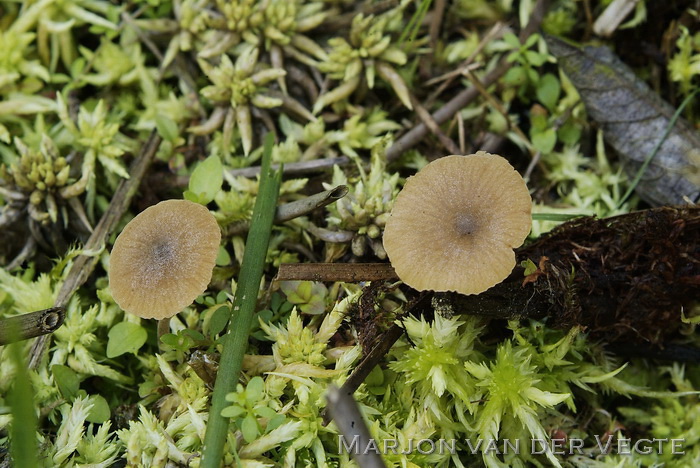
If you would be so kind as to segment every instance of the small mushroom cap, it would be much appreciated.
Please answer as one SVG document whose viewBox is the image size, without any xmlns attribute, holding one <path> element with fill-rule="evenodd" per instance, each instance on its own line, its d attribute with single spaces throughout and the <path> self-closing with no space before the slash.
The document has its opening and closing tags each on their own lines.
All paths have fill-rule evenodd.
<svg viewBox="0 0 700 468">
<path fill-rule="evenodd" d="M 521 245 L 531 229 L 531 198 L 523 178 L 503 157 L 481 151 L 474 155 L 462 156 L 447 156 L 431 162 L 414 176 L 407 179 L 405 186 L 396 199 L 383 236 L 384 247 L 399 278 L 416 290 L 453 291 L 465 294 L 478 294 L 504 280 L 515 266 L 515 255 L 513 249 Z"/>
<path fill-rule="evenodd" d="M 220 229 L 213 215 L 202 205 L 185 200 L 166 200 L 148 208 L 134 218 L 116 239 L 110 258 L 109 281 L 114 300 L 124 310 L 141 317 L 161 319 L 171 317 L 193 302 L 208 287 L 217 255 L 221 236 Z"/>
</svg>

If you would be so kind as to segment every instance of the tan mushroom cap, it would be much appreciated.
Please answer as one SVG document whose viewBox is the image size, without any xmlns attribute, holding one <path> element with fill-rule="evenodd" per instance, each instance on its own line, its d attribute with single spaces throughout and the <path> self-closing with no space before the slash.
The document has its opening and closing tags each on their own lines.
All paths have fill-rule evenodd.
<svg viewBox="0 0 700 468">
<path fill-rule="evenodd" d="M 504 280 L 515 267 L 515 255 L 513 249 L 521 245 L 531 229 L 531 198 L 523 178 L 503 157 L 481 151 L 474 155 L 462 156 L 447 156 L 432 162 L 408 180 L 396 199 L 383 236 L 384 247 L 399 278 L 416 290 L 453 291 L 465 294 L 478 294 Z"/>
<path fill-rule="evenodd" d="M 116 239 L 110 258 L 109 281 L 113 298 L 122 309 L 143 318 L 161 319 L 171 317 L 192 303 L 208 287 L 217 255 L 221 236 L 220 229 L 213 215 L 202 205 L 185 200 L 166 200 L 148 208 L 134 218 Z"/>
</svg>

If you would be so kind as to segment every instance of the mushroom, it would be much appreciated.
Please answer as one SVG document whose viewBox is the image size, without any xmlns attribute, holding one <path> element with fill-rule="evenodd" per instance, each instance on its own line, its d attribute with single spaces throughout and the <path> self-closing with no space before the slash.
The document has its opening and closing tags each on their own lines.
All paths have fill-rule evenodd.
<svg viewBox="0 0 700 468">
<path fill-rule="evenodd" d="M 113 298 L 122 309 L 143 318 L 165 319 L 171 317 L 193 302 L 195 298 L 205 290 L 210 281 L 218 252 L 221 235 L 219 227 L 213 215 L 202 205 L 184 200 L 166 200 L 148 208 L 134 218 L 116 239 L 110 258 L 109 281 Z"/>
<path fill-rule="evenodd" d="M 531 198 L 523 178 L 503 157 L 480 151 L 474 155 L 462 156 L 447 156 L 431 162 L 414 176 L 408 178 L 404 187 L 397 197 L 385 228 L 383 240 L 385 249 L 398 277 L 405 283 L 417 290 L 452 291 L 464 294 L 478 294 L 504 280 L 515 266 L 515 255 L 513 249 L 521 245 L 531 229 Z"/>
</svg>

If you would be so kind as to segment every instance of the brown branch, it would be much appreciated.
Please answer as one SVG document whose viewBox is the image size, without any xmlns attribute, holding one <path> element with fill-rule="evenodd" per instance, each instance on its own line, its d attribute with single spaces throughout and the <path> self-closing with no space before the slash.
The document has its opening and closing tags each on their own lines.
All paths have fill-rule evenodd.
<svg viewBox="0 0 700 468">
<path fill-rule="evenodd" d="M 65 313 L 65 309 L 54 307 L 47 309 L 23 314 L 7 318 L 0 320 L 0 345 L 5 345 L 13 342 L 20 341 L 51 333 L 60 327 L 64 321 Z"/>
<path fill-rule="evenodd" d="M 357 263 L 353 264 L 343 263 L 299 263 L 295 264 L 281 264 L 277 276 L 274 278 L 278 281 L 302 280 L 331 282 L 339 281 L 344 282 L 376 281 L 385 280 L 394 280 L 398 278 L 390 264 L 386 263 Z"/>
<path fill-rule="evenodd" d="M 374 367 L 380 362 L 403 333 L 403 329 L 401 326 L 394 324 L 377 340 L 377 344 L 374 347 L 355 368 L 350 376 L 341 387 L 339 390 L 345 394 L 351 394 L 355 392 L 364 381 Z M 330 418 L 327 412 L 323 411 L 321 415 L 326 425 L 330 422 Z"/>
</svg>

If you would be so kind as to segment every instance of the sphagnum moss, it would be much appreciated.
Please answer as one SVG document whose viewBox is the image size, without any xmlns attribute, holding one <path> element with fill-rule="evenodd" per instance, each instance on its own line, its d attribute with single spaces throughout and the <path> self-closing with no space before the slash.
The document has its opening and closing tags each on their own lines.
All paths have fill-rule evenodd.
<svg viewBox="0 0 700 468">
<path fill-rule="evenodd" d="M 606 215 L 632 210 L 635 199 L 619 205 L 628 183 L 621 177 L 614 153 L 589 137 L 587 117 L 578 94 L 537 35 L 500 34 L 497 23 L 522 31 L 515 18 L 533 18 L 532 2 L 456 1 L 443 10 L 440 2 L 384 3 L 184 0 L 179 2 L 140 0 L 122 5 L 94 0 L 42 0 L 31 2 L 0 1 L 0 188 L 1 257 L 15 264 L 0 270 L 0 317 L 49 308 L 77 251 L 66 248 L 82 243 L 129 172 L 130 160 L 155 127 L 165 140 L 152 171 L 129 209 L 134 214 L 162 199 L 179 198 L 197 162 L 209 157 L 220 159 L 227 183 L 204 191 L 222 225 L 249 219 L 259 186 L 256 181 L 228 176 L 230 170 L 258 165 L 260 134 L 273 131 L 280 138 L 275 161 L 305 165 L 337 157 L 343 164 L 330 173 L 297 173 L 282 184 L 282 201 L 292 201 L 328 182 L 348 182 L 351 195 L 340 204 L 273 228 L 262 290 L 250 293 L 263 311 L 242 363 L 243 373 L 223 406 L 232 423 L 224 429 L 226 467 L 241 463 L 295 466 L 347 466 L 351 456 L 340 449 L 334 427 L 322 425 L 326 385 L 343 383 L 362 356 L 354 333 L 360 285 L 336 283 L 310 290 L 301 303 L 298 289 L 286 288 L 298 310 L 280 293 L 266 294 L 277 262 L 299 260 L 373 261 L 384 256 L 381 235 L 402 180 L 445 152 L 431 135 L 401 140 L 402 155 L 392 148 L 388 164 L 383 149 L 398 135 L 424 125 L 411 111 L 410 93 L 442 124 L 438 129 L 466 153 L 501 138 L 540 155 L 541 167 L 532 166 L 530 182 L 539 210 Z M 494 454 L 485 440 L 477 451 L 489 467 L 534 464 L 601 466 L 623 463 L 696 466 L 700 453 L 696 395 L 668 391 L 695 392 L 700 380 L 697 366 L 655 366 L 613 358 L 577 328 L 562 333 L 541 322 L 511 323 L 508 331 L 468 316 L 404 319 L 408 339 L 401 339 L 355 394 L 364 409 L 378 442 L 397 440 L 400 451 L 384 456 L 394 466 L 455 466 L 485 437 L 522 440 L 552 434 L 580 440 L 595 458 L 574 455 Z M 93 252 L 103 264 L 67 304 L 65 321 L 36 371 L 28 371 L 38 423 L 38 466 L 111 465 L 125 461 L 131 466 L 200 465 L 212 391 L 186 362 L 198 350 L 216 359 L 235 288 L 241 288 L 240 261 L 247 251 L 241 236 L 224 237 L 210 288 L 171 321 L 172 332 L 160 355 L 150 326 L 120 311 L 108 289 L 106 255 L 97 245 Z M 657 87 L 670 102 L 691 94 L 699 53 L 692 31 L 681 26 L 694 12 L 669 12 L 665 2 L 638 2 L 636 20 L 608 42 L 617 46 L 624 37 L 640 37 L 667 56 L 668 70 L 654 66 L 680 88 Z M 595 436 L 628 436 L 632 427 L 644 437 L 685 438 L 684 453 L 597 454 Z M 545 13 L 543 28 L 578 40 L 582 25 L 601 14 L 602 7 L 564 0 Z M 465 89 L 464 71 L 481 79 L 505 62 L 503 78 L 488 90 L 502 107 L 499 112 Z M 10 387 L 24 380 L 7 349 L 0 356 L 0 408 L 7 407 Z M 23 438 L 11 432 L 12 413 L 0 411 L 0 445 L 24 452 Z M 421 453 L 407 449 L 419 440 L 458 440 L 457 453 Z M 697 310 L 686 310 L 685 341 L 696 344 Z M 669 18 L 668 27 L 651 28 L 660 21 L 638 22 L 646 8 L 649 18 Z M 456 110 L 442 105 L 463 94 L 472 96 Z M 509 156 L 525 173 L 528 161 L 516 150 Z M 147 339 L 131 341 L 118 331 L 131 330 Z M 624 407 L 613 407 L 619 396 L 629 397 Z M 123 340 L 119 355 L 112 355 L 117 340 Z M 406 307 L 398 290 L 394 305 Z M 12 406 L 16 416 L 29 407 Z M 550 226 L 536 226 L 533 237 Z"/>
</svg>

